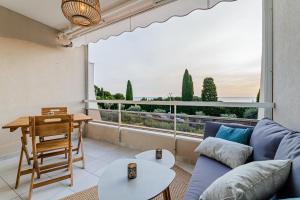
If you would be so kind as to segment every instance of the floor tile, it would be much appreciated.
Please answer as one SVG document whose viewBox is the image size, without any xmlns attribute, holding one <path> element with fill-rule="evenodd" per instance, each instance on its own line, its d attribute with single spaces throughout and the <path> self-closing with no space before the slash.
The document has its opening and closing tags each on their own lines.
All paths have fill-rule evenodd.
<svg viewBox="0 0 300 200">
<path fill-rule="evenodd" d="M 82 162 L 78 162 L 73 164 L 74 180 L 74 186 L 69 187 L 70 180 L 66 180 L 43 187 L 33 190 L 33 199 L 44 200 L 53 200 L 62 198 L 73 194 L 74 193 L 87 189 L 98 184 L 99 178 L 105 169 L 109 164 L 117 159 L 126 158 L 133 158 L 139 151 L 108 143 L 85 138 L 84 140 L 85 160 L 86 167 L 82 170 Z M 0 171 L 0 199 L 15 200 L 27 199 L 29 190 L 29 186 L 31 175 L 21 176 L 19 188 L 14 190 L 19 156 L 16 156 L 5 160 L 1 160 Z M 56 171 L 42 176 L 41 180 L 43 180 L 68 173 L 65 169 L 61 171 Z M 52 161 L 64 160 L 64 155 L 53 158 L 44 159 L 44 164 L 54 162 Z M 192 171 L 193 166 L 182 162 L 176 162 L 179 166 L 188 171 Z M 28 166 L 24 157 L 23 163 L 22 165 L 24 169 L 32 166 Z"/>
<path fill-rule="evenodd" d="M 13 199 L 18 197 L 17 193 L 14 192 L 9 186 L 6 182 L 1 179 L 0 180 L 0 199 L 9 199 L 7 200 Z"/>
<path fill-rule="evenodd" d="M 60 192 L 57 194 L 53 196 L 53 200 L 57 200 L 56 199 L 58 200 L 71 195 L 75 193 L 73 191 L 69 189 L 66 189 L 64 190 L 61 192 Z"/>
</svg>

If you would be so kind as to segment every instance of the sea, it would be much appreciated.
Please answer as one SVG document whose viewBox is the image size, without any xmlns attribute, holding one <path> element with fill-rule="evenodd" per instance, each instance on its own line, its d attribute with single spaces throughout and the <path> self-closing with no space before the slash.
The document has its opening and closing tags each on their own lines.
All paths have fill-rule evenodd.
<svg viewBox="0 0 300 200">
<path fill-rule="evenodd" d="M 249 103 L 256 102 L 256 97 L 218 97 L 218 101 L 227 102 L 238 102 Z M 143 98 L 147 98 L 148 100 L 152 100 L 158 97 L 134 97 L 135 102 L 136 101 L 140 101 Z"/>
</svg>

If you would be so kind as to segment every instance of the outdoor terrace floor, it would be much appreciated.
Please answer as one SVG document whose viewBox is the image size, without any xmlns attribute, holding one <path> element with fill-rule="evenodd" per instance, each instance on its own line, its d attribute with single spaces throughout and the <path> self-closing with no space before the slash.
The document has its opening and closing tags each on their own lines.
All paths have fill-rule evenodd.
<svg viewBox="0 0 300 200">
<path fill-rule="evenodd" d="M 108 143 L 85 138 L 84 141 L 86 164 L 85 170 L 81 168 L 82 164 L 78 162 L 74 164 L 74 183 L 73 187 L 69 187 L 70 180 L 66 180 L 33 190 L 33 195 L 32 199 L 43 200 L 50 200 L 59 199 L 89 188 L 93 186 L 97 185 L 99 177 L 105 167 L 114 160 L 122 158 L 133 158 L 135 154 L 139 153 L 140 151 L 133 150 Z M 3 160 L 0 160 L 0 200 L 14 200 L 27 199 L 28 196 L 30 179 L 31 175 L 26 175 L 21 177 L 18 189 L 14 189 L 16 177 L 19 155 Z M 194 165 L 176 161 L 176 165 L 177 165 L 189 172 L 192 172 Z M 60 172 L 58 171 L 51 174 L 42 175 L 42 179 L 47 177 L 51 177 Z M 28 167 L 24 158 L 23 163 L 24 168 Z M 47 161 L 53 159 L 61 159 L 59 158 L 52 158 Z M 46 158 L 44 162 L 47 162 Z"/>
</svg>

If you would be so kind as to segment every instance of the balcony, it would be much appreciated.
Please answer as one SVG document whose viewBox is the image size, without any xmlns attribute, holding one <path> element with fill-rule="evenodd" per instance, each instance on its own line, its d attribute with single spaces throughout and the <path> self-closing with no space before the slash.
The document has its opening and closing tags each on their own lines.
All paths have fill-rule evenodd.
<svg viewBox="0 0 300 200">
<path fill-rule="evenodd" d="M 69 114 L 88 114 L 93 120 L 82 126 L 84 151 L 86 167 L 82 170 L 82 163 L 74 158 L 74 184 L 69 188 L 69 181 L 61 181 L 34 190 L 32 199 L 59 199 L 73 195 L 79 198 L 82 193 L 87 197 L 91 188 L 95 192 L 103 173 L 115 161 L 126 158 L 133 158 L 137 154 L 151 149 L 162 148 L 172 152 L 176 161 L 173 169 L 167 169 L 170 174 L 180 168 L 182 171 L 176 175 L 174 181 L 181 188 L 177 192 L 171 191 L 171 196 L 181 200 L 186 191 L 187 185 L 196 164 L 208 161 L 194 152 L 195 148 L 204 141 L 204 123 L 215 122 L 235 123 L 254 126 L 265 116 L 285 126 L 288 133 L 299 134 L 289 130 L 300 130 L 299 122 L 300 114 L 299 76 L 300 72 L 299 39 L 300 26 L 299 21 L 300 1 L 281 1 L 263 0 L 262 22 L 263 27 L 262 40 L 261 102 L 257 103 L 196 102 L 158 101 L 115 101 L 95 100 L 94 91 L 94 69 L 89 60 L 88 44 L 127 32 L 133 31 L 139 27 L 145 27 L 154 22 L 163 22 L 173 16 L 184 16 L 195 10 L 204 10 L 213 8 L 223 0 L 163 0 L 147 1 L 101 0 L 103 14 L 101 22 L 96 26 L 87 28 L 71 25 L 62 14 L 60 1 L 46 1 L 42 4 L 36 0 L 19 1 L 3 0 L 0 4 L 0 93 L 0 128 L 20 117 L 36 116 L 41 115 L 40 109 L 44 107 L 67 106 Z M 28 159 L 35 159 L 32 154 L 31 140 L 25 141 L 33 132 L 29 124 L 0 130 L 0 199 L 17 200 L 28 198 L 31 178 L 42 180 L 56 176 L 56 172 L 44 170 L 46 174 L 35 178 L 35 172 L 23 156 L 22 168 L 28 168 L 21 176 L 19 188 L 15 189 L 16 178 L 19 166 L 20 152 L 25 151 L 22 145 L 28 145 Z M 181 112 L 182 107 L 207 108 L 253 108 L 258 110 L 258 118 L 244 119 L 231 115 L 219 117 L 207 116 L 201 114 L 191 115 Z M 166 113 L 147 111 L 129 111 L 125 108 L 130 105 L 149 106 L 161 106 L 170 110 Z M 54 161 L 66 160 L 63 154 L 54 158 L 44 159 L 45 164 Z M 167 194 L 168 185 L 160 190 L 158 199 Z M 79 138 L 75 129 L 72 139 L 73 146 L 77 144 Z M 210 166 L 221 164 L 210 160 L 203 170 L 210 170 Z M 288 192 L 294 196 L 300 196 L 299 186 L 284 189 L 296 189 L 298 193 Z M 291 168 L 297 174 L 300 168 L 296 162 Z M 181 184 L 176 178 L 181 178 L 185 172 L 185 182 Z M 99 108 L 97 104 L 108 104 L 108 109 Z M 280 144 L 271 144 L 268 153 Z M 156 186 L 163 182 L 152 179 Z M 200 183 L 209 183 L 202 176 Z M 69 132 L 72 128 L 74 122 L 70 120 Z M 231 169 L 223 166 L 224 173 Z M 295 178 L 294 182 L 299 184 L 299 178 Z M 232 0 L 224 0 L 225 2 L 239 2 Z M 69 152 L 69 156 L 78 156 Z M 44 157 L 42 152 L 38 158 Z M 69 145 L 67 150 L 73 149 Z M 269 141 L 268 138 L 260 141 Z"/>
</svg>

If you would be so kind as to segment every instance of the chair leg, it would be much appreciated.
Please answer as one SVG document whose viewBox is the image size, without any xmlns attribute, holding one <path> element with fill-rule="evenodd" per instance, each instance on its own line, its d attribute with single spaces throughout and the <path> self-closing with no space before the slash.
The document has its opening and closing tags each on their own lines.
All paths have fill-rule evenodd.
<svg viewBox="0 0 300 200">
<path fill-rule="evenodd" d="M 82 159 L 82 167 L 84 170 L 85 166 L 85 160 L 84 151 L 84 147 L 83 142 L 82 133 L 80 133 L 80 139 L 81 143 L 80 141 L 80 147 Z"/>
<path fill-rule="evenodd" d="M 65 159 L 67 159 L 67 151 L 68 151 L 66 147 L 65 149 Z"/>
<path fill-rule="evenodd" d="M 74 186 L 73 185 L 73 163 L 72 152 L 72 148 L 73 147 L 69 148 L 69 152 L 67 153 L 69 153 L 68 158 L 69 169 L 71 177 L 70 187 Z"/>
<path fill-rule="evenodd" d="M 81 129 L 79 126 L 78 135 L 78 139 L 77 152 L 75 153 L 79 154 L 79 150 L 81 145 L 81 139 L 80 134 L 81 136 L 80 129 Z"/>
<path fill-rule="evenodd" d="M 31 200 L 32 196 L 33 186 L 34 182 L 35 168 L 34 166 L 32 169 L 32 174 L 30 183 L 29 194 L 28 199 Z"/>
<path fill-rule="evenodd" d="M 40 179 L 41 173 L 40 175 L 40 170 L 38 162 L 38 160 L 34 155 L 33 161 L 34 159 L 34 161 L 33 165 L 35 169 L 37 174 L 37 178 Z"/>
<path fill-rule="evenodd" d="M 20 157 L 18 167 L 17 175 L 16 180 L 15 189 L 17 189 L 19 184 L 20 176 L 22 166 L 23 154 L 23 148 L 21 148 Z"/>
</svg>

